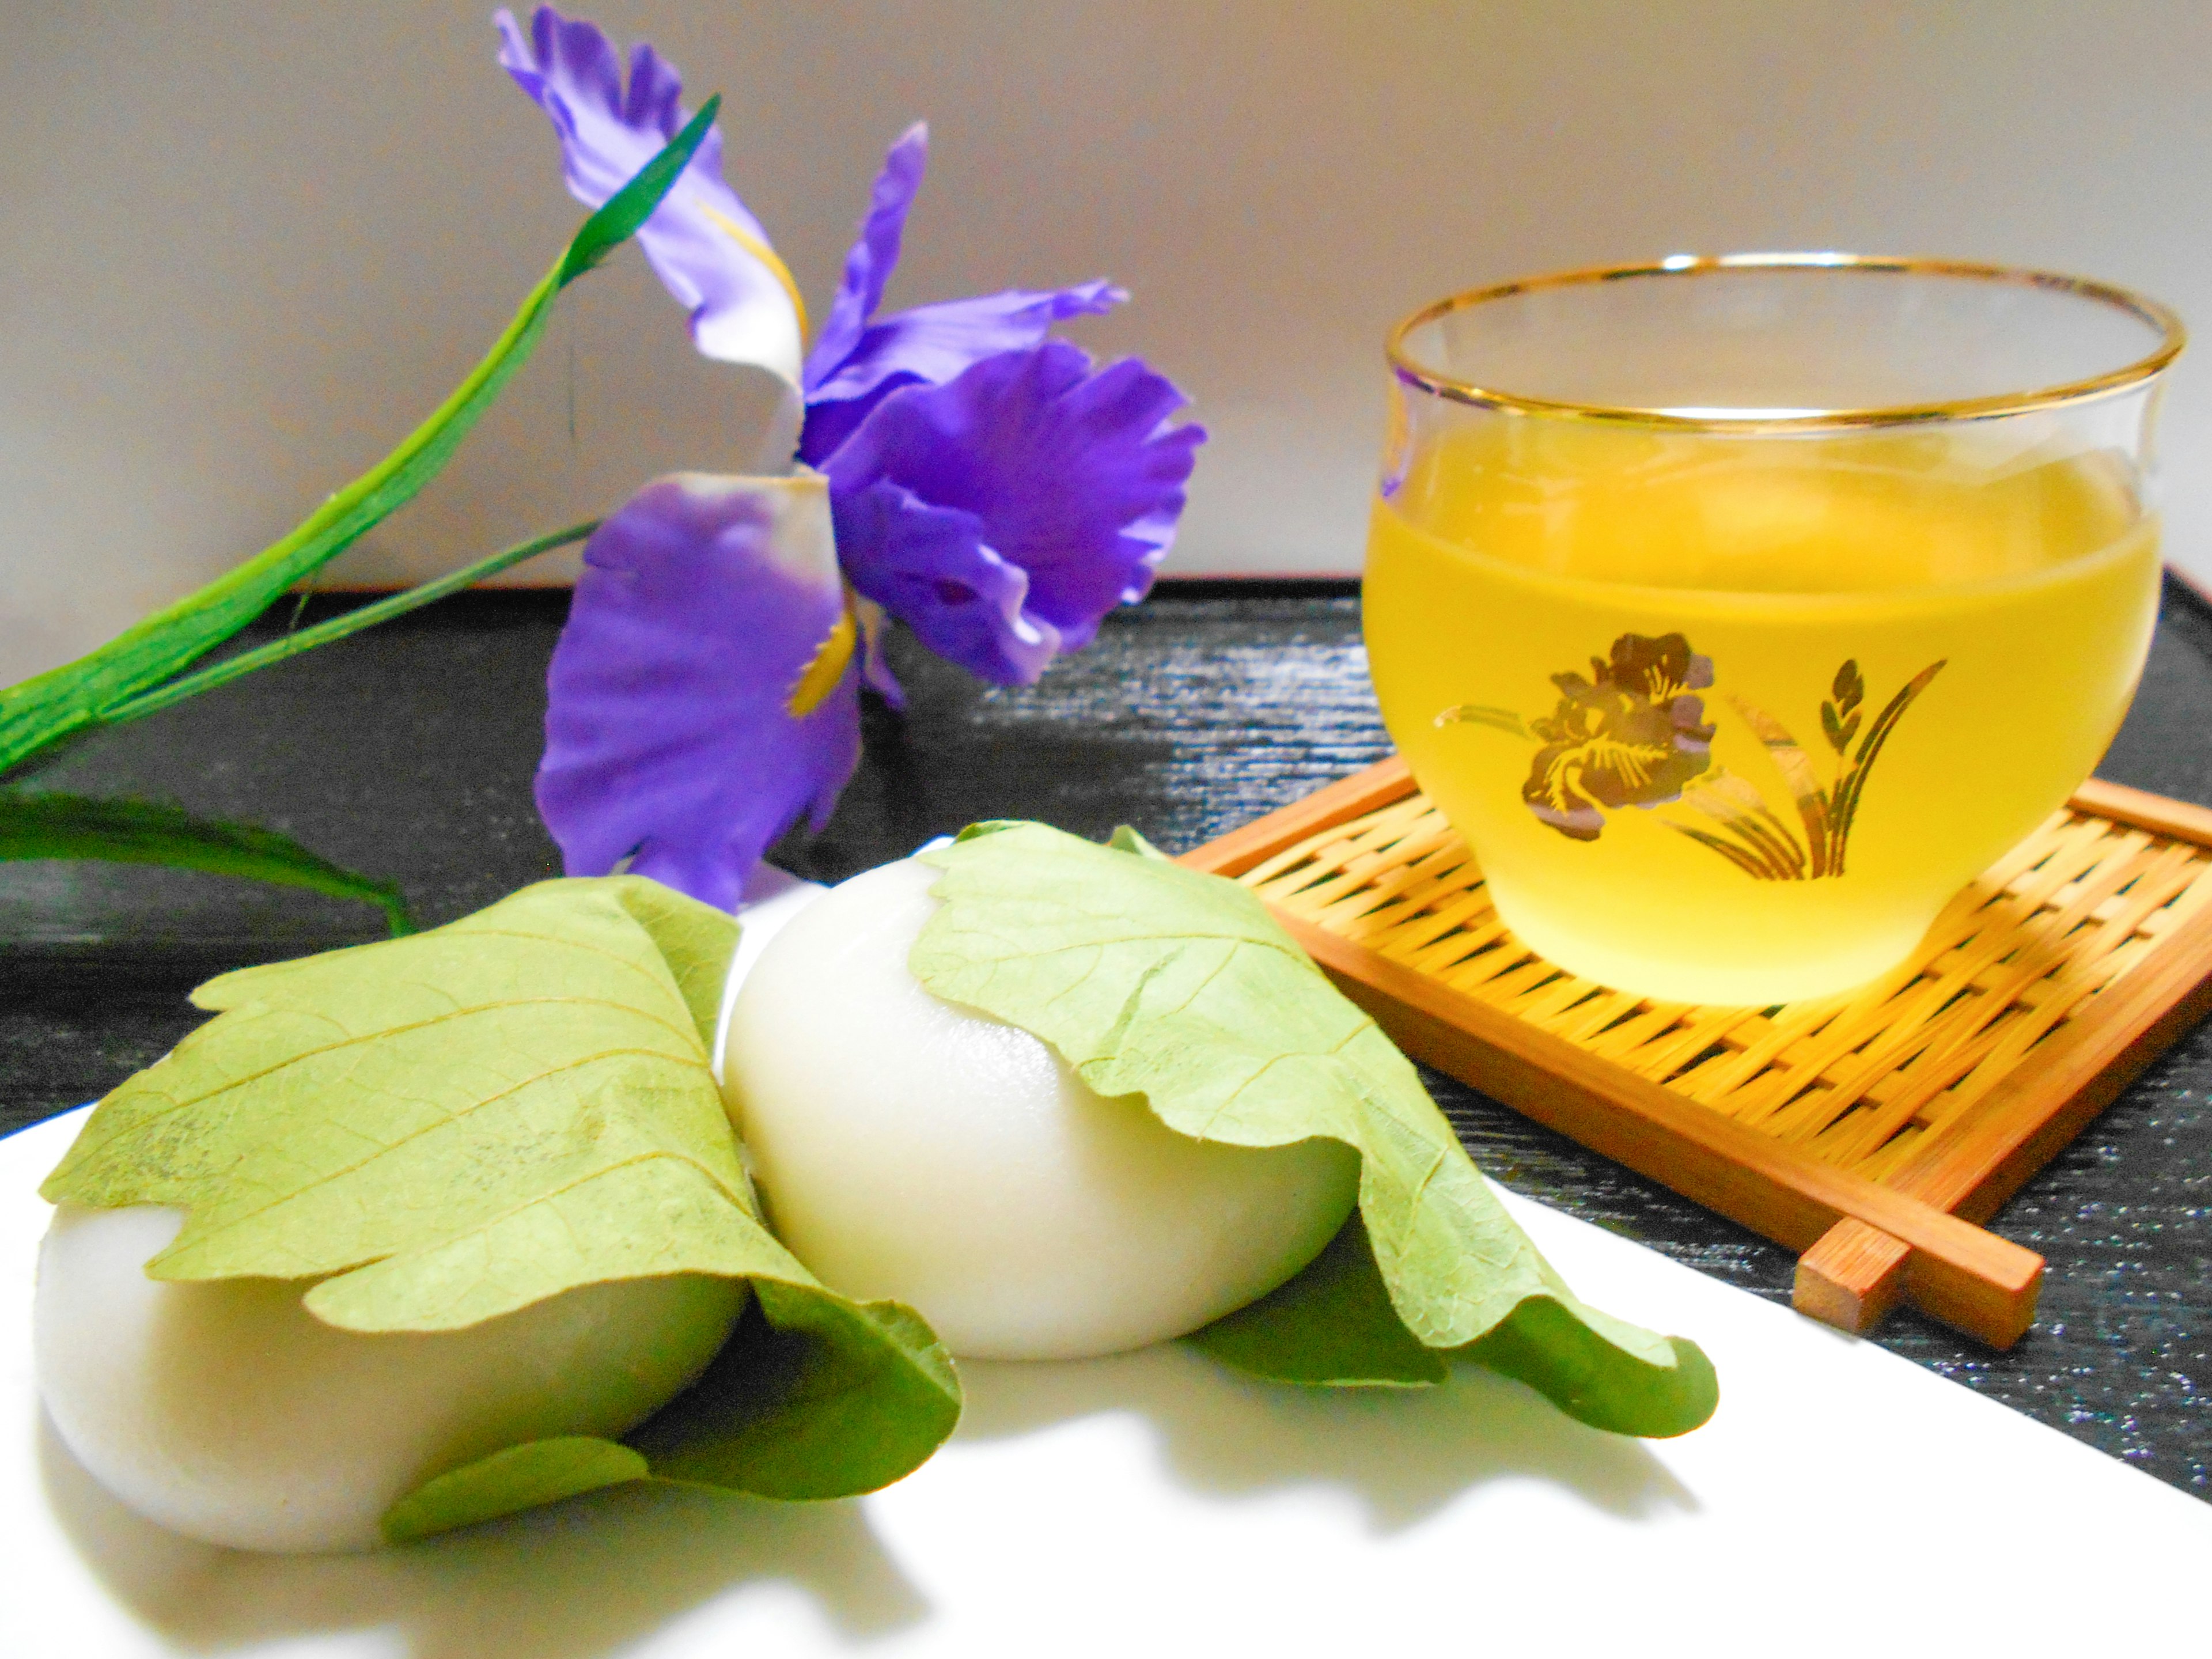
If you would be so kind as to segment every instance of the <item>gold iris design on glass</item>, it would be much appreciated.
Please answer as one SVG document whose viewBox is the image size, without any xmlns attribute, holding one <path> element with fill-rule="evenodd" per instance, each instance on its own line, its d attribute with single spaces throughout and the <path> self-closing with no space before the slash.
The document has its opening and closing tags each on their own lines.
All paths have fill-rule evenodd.
<svg viewBox="0 0 2212 1659">
<path fill-rule="evenodd" d="M 1523 803 L 1539 820 L 1577 842 L 1599 840 L 1610 812 L 1628 805 L 1647 810 L 1676 805 L 1693 810 L 1705 822 L 1670 815 L 1661 821 L 1760 880 L 1807 880 L 1843 875 L 1850 832 L 1874 763 L 1907 709 L 1946 665 L 1941 659 L 1918 672 L 1869 720 L 1864 679 L 1855 659 L 1839 667 L 1821 704 L 1822 738 L 1832 758 L 1825 784 L 1811 756 L 1779 720 L 1749 700 L 1728 693 L 1728 702 L 1765 747 L 1790 794 L 1795 828 L 1755 785 L 1713 763 L 1711 749 L 1715 732 L 1698 692 L 1714 685 L 1714 665 L 1676 633 L 1654 637 L 1626 633 L 1613 641 L 1608 658 L 1591 657 L 1589 676 L 1573 671 L 1552 676 L 1560 698 L 1551 715 L 1525 720 L 1512 710 L 1471 704 L 1448 708 L 1435 717 L 1437 726 L 1476 723 L 1539 744 L 1522 790 Z"/>
</svg>

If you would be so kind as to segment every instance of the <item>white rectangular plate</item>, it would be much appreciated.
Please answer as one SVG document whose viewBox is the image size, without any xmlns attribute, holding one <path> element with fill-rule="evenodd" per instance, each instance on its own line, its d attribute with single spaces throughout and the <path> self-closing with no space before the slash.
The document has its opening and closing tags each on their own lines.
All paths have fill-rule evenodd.
<svg viewBox="0 0 2212 1659">
<path fill-rule="evenodd" d="M 865 1499 L 798 1506 L 673 1490 L 624 1489 L 401 1551 L 340 1559 L 254 1557 L 188 1543 L 121 1510 L 81 1472 L 41 1420 L 27 1336 L 35 1250 L 48 1211 L 34 1192 L 82 1120 L 72 1113 L 0 1144 L 0 1654 L 115 1659 L 157 1655 L 413 1656 L 416 1659 L 653 1656 L 1206 1654 L 1578 1653 L 1634 1644 L 1709 1654 L 2014 1650 L 2190 1651 L 2203 1639 L 2197 1575 L 2212 1566 L 2212 1507 L 1917 1367 L 1533 1202 L 1508 1198 L 1515 1213 L 1582 1295 L 1623 1316 L 1698 1340 L 1719 1367 L 1723 1403 L 1708 1426 L 1676 1442 L 1639 1443 L 1582 1428 L 1516 1384 L 1469 1369 L 1440 1390 L 1309 1391 L 1251 1383 L 1176 1346 L 1088 1364 L 965 1365 L 970 1404 L 954 1441 L 908 1480 Z"/>
</svg>

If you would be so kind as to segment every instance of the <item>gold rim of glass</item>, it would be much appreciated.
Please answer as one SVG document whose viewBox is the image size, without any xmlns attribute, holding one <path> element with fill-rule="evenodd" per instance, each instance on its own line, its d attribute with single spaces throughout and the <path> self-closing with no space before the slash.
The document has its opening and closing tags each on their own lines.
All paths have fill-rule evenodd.
<svg viewBox="0 0 2212 1659">
<path fill-rule="evenodd" d="M 2115 285 L 2059 273 L 1966 261 L 1828 252 L 1788 252 L 1703 256 L 1680 255 L 1644 264 L 1553 273 L 1461 293 L 1425 307 L 1395 325 L 1387 338 L 1386 355 L 1395 374 L 1407 384 L 1454 401 L 1516 413 L 1710 432 L 1806 431 L 1990 418 L 2075 403 L 2147 382 L 2170 364 L 2187 343 L 2180 317 L 2163 304 Z M 1417 362 L 1405 344 L 1411 331 L 1458 311 L 1529 292 L 1636 278 L 1687 277 L 1746 270 L 1849 270 L 1973 279 L 2063 291 L 2124 311 L 2157 331 L 2155 349 L 2139 359 L 2095 376 L 2023 391 L 1908 405 L 1719 416 L 1694 415 L 1661 409 L 1553 400 L 1457 380 Z"/>
</svg>

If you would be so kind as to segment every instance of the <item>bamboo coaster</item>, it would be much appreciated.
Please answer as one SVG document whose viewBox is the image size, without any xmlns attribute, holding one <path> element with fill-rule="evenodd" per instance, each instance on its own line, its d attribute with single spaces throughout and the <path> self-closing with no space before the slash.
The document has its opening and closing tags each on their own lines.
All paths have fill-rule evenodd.
<svg viewBox="0 0 2212 1659">
<path fill-rule="evenodd" d="M 1801 1253 L 1792 1298 L 1798 1310 L 1853 1332 L 1870 1328 L 1899 1299 L 2001 1348 L 2033 1322 L 2043 1259 L 1978 1226 L 2212 1005 L 2212 811 L 2097 781 L 1951 903 L 1914 957 L 1879 981 L 1845 995 L 1754 1010 L 1654 1003 L 1569 975 L 1521 945 L 1498 920 L 1470 854 L 1394 757 L 1184 855 L 1185 865 L 1237 878 L 1261 895 L 1315 960 L 1407 1051 L 1532 1117 Z"/>
</svg>

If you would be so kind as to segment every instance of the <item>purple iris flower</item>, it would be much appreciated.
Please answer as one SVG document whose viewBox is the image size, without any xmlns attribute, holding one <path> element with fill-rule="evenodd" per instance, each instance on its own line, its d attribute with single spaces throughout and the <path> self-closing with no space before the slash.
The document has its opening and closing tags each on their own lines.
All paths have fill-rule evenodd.
<svg viewBox="0 0 2212 1659">
<path fill-rule="evenodd" d="M 637 234 L 647 259 L 669 291 L 691 314 L 694 342 L 702 355 L 720 361 L 756 363 L 790 383 L 798 380 L 805 323 L 795 284 L 759 224 L 721 177 L 722 138 L 719 128 L 711 131 L 663 204 Z M 605 35 L 589 21 L 565 20 L 549 5 L 535 12 L 527 37 L 504 8 L 495 15 L 501 64 L 549 117 L 560 137 L 566 181 L 572 194 L 587 208 L 598 209 L 677 135 L 690 113 L 680 109 L 680 77 L 645 41 L 633 49 L 626 90 L 619 56 Z"/>
<path fill-rule="evenodd" d="M 917 125 L 890 149 L 826 322 L 801 361 L 805 311 L 787 270 L 721 174 L 715 133 L 639 237 L 655 270 L 691 314 L 695 342 L 707 356 L 769 368 L 804 397 L 795 478 L 738 479 L 688 475 L 649 484 L 596 532 L 549 675 L 547 744 L 537 779 L 538 804 L 572 874 L 602 874 L 620 864 L 726 908 L 738 902 L 768 848 L 805 813 L 818 830 L 858 761 L 860 685 L 899 696 L 878 651 L 884 617 L 898 618 L 936 653 L 997 684 L 1032 684 L 1056 653 L 1089 642 L 1106 611 L 1142 599 L 1174 536 L 1202 429 L 1172 421 L 1187 399 L 1137 359 L 1106 366 L 1048 333 L 1059 321 L 1108 310 L 1127 296 L 1103 281 L 1042 292 L 1015 291 L 878 314 L 926 165 L 927 131 Z M 618 54 L 597 27 L 540 7 L 527 34 L 501 12 L 501 63 L 553 120 L 571 192 L 597 206 L 658 149 L 684 121 L 678 76 L 647 45 L 635 48 L 625 88 Z"/>
</svg>

